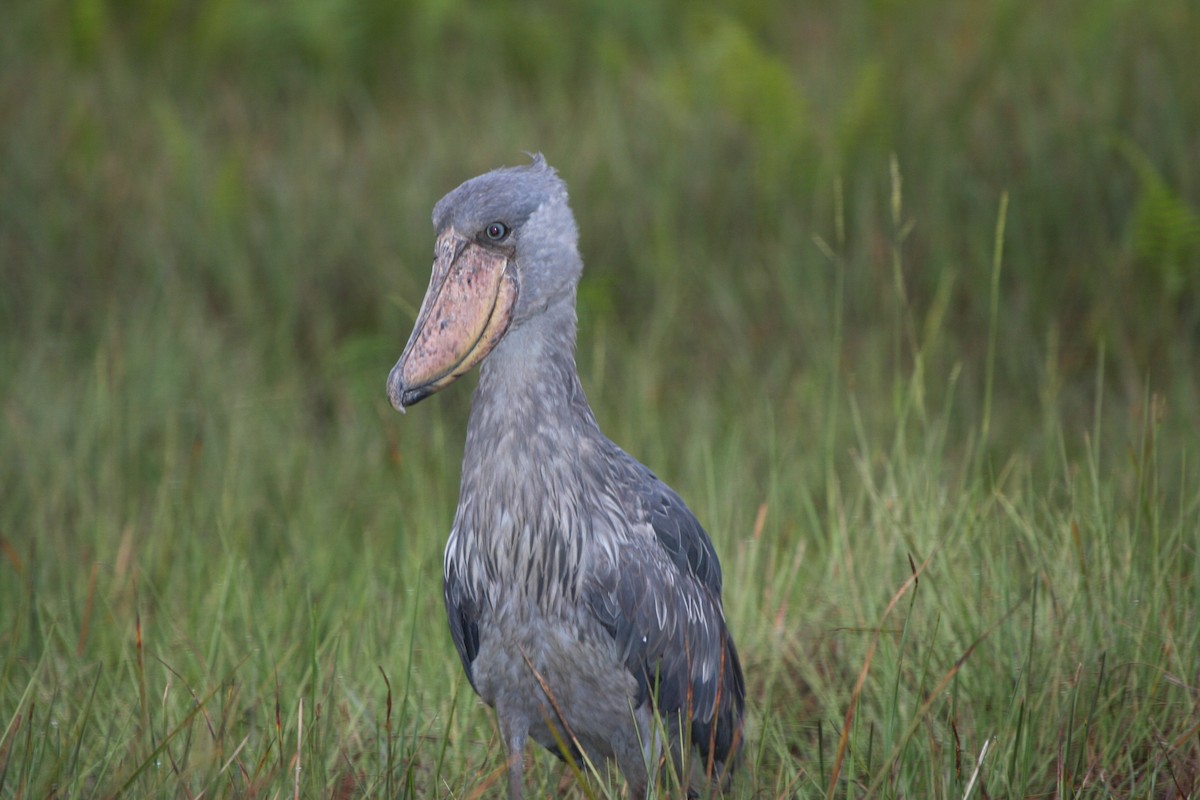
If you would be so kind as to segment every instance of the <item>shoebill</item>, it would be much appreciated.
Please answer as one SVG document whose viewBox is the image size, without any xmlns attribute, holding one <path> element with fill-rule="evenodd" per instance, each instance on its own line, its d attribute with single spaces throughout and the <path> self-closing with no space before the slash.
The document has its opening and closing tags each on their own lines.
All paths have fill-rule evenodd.
<svg viewBox="0 0 1200 800">
<path fill-rule="evenodd" d="M 539 154 L 529 165 L 494 170 L 464 183 L 441 199 L 432 211 L 436 240 L 432 277 L 409 341 L 387 380 L 389 400 L 400 412 L 439 391 L 478 365 L 480 373 L 470 412 L 458 504 L 444 558 L 444 598 L 452 638 L 472 687 L 495 712 L 507 755 L 509 797 L 522 797 L 525 746 L 528 738 L 583 767 L 583 755 L 598 767 L 612 758 L 639 799 L 665 768 L 691 765 L 692 781 L 722 786 L 743 741 L 744 693 L 742 667 L 722 609 L 722 570 L 709 537 L 678 494 L 601 433 L 581 386 L 575 365 L 576 293 L 582 270 L 574 219 L 563 182 Z M 694 748 L 700 758 L 684 760 L 684 747 Z"/>
</svg>

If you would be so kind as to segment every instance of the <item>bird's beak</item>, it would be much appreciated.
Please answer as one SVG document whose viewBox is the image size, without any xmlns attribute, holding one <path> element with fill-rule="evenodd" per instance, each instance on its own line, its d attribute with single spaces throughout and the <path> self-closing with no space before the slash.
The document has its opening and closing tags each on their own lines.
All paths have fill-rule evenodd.
<svg viewBox="0 0 1200 800">
<path fill-rule="evenodd" d="M 387 385 L 389 400 L 396 409 L 401 411 L 450 384 L 480 362 L 501 339 L 511 322 L 518 286 L 510 258 L 464 238 L 451 228 L 438 237 L 431 280 L 412 333 L 400 358 L 389 374 Z"/>
</svg>

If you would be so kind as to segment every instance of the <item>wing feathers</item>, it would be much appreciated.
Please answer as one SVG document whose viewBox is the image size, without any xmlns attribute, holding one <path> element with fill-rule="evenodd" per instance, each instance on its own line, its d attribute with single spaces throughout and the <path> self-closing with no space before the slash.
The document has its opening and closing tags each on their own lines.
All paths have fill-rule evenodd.
<svg viewBox="0 0 1200 800">
<path fill-rule="evenodd" d="M 691 723 L 692 739 L 704 756 L 727 763 L 740 744 L 745 692 L 740 660 L 725 623 L 721 600 L 721 571 L 711 540 L 681 499 L 640 464 L 631 512 L 632 527 L 643 526 L 646 534 L 625 536 L 612 570 L 595 576 L 585 595 L 594 615 L 615 640 L 628 668 L 638 681 L 638 703 L 651 699 L 664 717 L 682 713 Z"/>
</svg>

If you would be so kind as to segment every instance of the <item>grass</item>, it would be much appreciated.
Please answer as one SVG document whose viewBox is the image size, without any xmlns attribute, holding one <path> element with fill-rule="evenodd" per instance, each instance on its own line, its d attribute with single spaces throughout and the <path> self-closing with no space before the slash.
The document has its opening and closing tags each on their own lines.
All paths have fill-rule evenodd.
<svg viewBox="0 0 1200 800">
<path fill-rule="evenodd" d="M 492 719 L 467 686 L 444 626 L 439 561 L 454 507 L 470 387 L 458 385 L 400 418 L 382 393 L 428 278 L 431 203 L 462 179 L 540 148 L 568 180 L 582 233 L 580 373 L 604 430 L 679 490 L 712 533 L 726 571 L 726 607 L 747 668 L 750 727 L 735 797 L 1189 797 L 1200 791 L 1200 499 L 1195 436 L 1200 427 L 1200 177 L 1197 16 L 1188 3 L 995 3 L 951 11 L 934 2 L 799 10 L 763 1 L 726 9 L 668 3 L 628 9 L 622 17 L 486 4 L 470 15 L 439 4 L 305 3 L 262 17 L 250 3 L 17 2 L 0 41 L 0 587 L 0 797 L 491 796 L 503 787 L 503 757 Z M 621 781 L 606 772 L 583 782 L 540 753 L 531 772 L 535 796 L 619 797 Z"/>
</svg>

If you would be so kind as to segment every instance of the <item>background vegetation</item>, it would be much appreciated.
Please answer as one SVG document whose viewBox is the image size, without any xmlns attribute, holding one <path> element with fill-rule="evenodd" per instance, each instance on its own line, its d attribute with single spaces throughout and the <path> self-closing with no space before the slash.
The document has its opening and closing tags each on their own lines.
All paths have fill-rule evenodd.
<svg viewBox="0 0 1200 800">
<path fill-rule="evenodd" d="M 998 0 L 994 2 L 466 2 L 462 0 L 9 0 L 0 43 L 0 797 L 480 796 L 498 791 L 502 759 L 491 719 L 463 682 L 440 610 L 440 556 L 455 502 L 469 387 L 455 387 L 402 418 L 387 407 L 382 384 L 406 337 L 429 273 L 432 202 L 463 179 L 541 149 L 569 183 L 582 232 L 580 372 L 604 429 L 682 492 L 713 534 L 727 573 L 727 608 L 749 672 L 750 742 L 736 797 L 1194 797 L 1200 776 L 1200 490 L 1196 438 L 1200 416 L 1200 15 L 1193 0 Z M 541 754 L 538 794 L 619 795 L 620 781 L 604 775 L 582 784 Z"/>
</svg>

